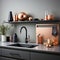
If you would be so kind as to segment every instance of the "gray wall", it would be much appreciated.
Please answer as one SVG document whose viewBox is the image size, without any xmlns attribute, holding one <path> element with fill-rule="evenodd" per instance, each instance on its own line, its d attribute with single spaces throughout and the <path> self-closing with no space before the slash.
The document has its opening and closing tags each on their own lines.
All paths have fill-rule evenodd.
<svg viewBox="0 0 60 60">
<path fill-rule="evenodd" d="M 33 15 L 35 19 L 36 18 L 40 18 L 38 19 L 44 18 L 45 12 L 46 11 L 52 12 L 53 13 L 55 17 L 59 18 L 60 16 L 60 6 L 59 8 L 60 4 L 60 0 L 0 0 L 0 21 L 4 21 L 2 20 L 7 21 L 8 21 L 8 20 L 9 11 L 12 11 L 14 15 L 16 12 L 18 13 L 22 11 L 27 12 L 29 14 Z M 28 27 L 28 24 L 24 24 L 27 28 L 28 30 L 28 35 L 32 36 L 31 37 L 31 41 L 35 41 L 35 36 L 36 38 L 35 33 L 35 25 L 34 24 L 30 24 Z M 18 35 L 18 36 L 23 43 L 24 39 L 22 37 L 21 35 L 20 37 L 19 30 L 20 28 L 23 24 L 19 25 L 17 27 L 17 31 L 16 31 Z M 25 36 L 25 34 L 24 33 L 26 32 L 22 32 L 24 38 Z"/>
<path fill-rule="evenodd" d="M 3 0 L 0 0 L 0 24 L 1 22 L 1 9 L 2 11 L 1 6 L 1 1 Z"/>
</svg>

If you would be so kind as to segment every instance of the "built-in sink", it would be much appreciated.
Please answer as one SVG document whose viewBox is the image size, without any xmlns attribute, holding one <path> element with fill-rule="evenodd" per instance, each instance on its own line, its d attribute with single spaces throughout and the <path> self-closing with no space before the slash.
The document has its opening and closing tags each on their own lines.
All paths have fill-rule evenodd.
<svg viewBox="0 0 60 60">
<path fill-rule="evenodd" d="M 16 43 L 18 44 L 11 44 L 7 46 L 10 46 L 21 47 L 33 48 L 39 45 L 35 44 L 22 44 Z"/>
</svg>

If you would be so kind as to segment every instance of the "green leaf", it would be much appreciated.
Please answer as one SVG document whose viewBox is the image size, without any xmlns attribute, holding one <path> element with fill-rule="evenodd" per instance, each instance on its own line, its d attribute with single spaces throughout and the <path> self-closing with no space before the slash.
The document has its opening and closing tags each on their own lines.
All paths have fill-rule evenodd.
<svg viewBox="0 0 60 60">
<path fill-rule="evenodd" d="M 11 29 L 10 28 L 10 27 L 2 25 L 0 25 L 0 33 L 1 35 L 5 35 L 7 30 Z"/>
</svg>

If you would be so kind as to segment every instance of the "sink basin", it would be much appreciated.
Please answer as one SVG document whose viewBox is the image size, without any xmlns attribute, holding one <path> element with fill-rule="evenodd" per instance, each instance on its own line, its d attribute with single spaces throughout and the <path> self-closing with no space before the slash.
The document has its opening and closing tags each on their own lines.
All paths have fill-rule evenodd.
<svg viewBox="0 0 60 60">
<path fill-rule="evenodd" d="M 18 44 L 11 44 L 7 46 L 10 46 L 21 47 L 33 48 L 39 45 L 35 44 L 22 44 L 16 43 Z"/>
</svg>

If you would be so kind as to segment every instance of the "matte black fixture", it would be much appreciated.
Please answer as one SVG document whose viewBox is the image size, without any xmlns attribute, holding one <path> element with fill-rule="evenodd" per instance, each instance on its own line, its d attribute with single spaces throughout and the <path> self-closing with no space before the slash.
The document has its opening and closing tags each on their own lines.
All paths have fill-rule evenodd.
<svg viewBox="0 0 60 60">
<path fill-rule="evenodd" d="M 27 35 L 27 28 L 24 26 L 22 26 L 20 30 L 20 34 L 23 28 L 24 28 L 26 32 L 26 34 L 25 43 L 29 43 L 28 42 L 27 38 L 28 40 Z"/>
<path fill-rule="evenodd" d="M 12 22 L 13 20 L 12 10 L 11 12 L 10 10 L 9 15 L 9 22 Z"/>
</svg>

